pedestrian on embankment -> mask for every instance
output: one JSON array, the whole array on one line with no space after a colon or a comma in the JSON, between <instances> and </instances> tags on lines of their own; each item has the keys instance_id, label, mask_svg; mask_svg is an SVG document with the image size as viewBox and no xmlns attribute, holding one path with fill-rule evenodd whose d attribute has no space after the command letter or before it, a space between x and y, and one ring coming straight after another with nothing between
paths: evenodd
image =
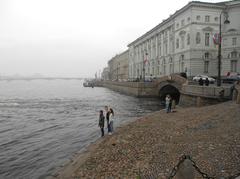
<instances>
[{"instance_id":1,"label":"pedestrian on embankment","mask_svg":"<svg viewBox=\"0 0 240 179\"><path fill-rule=\"evenodd\" d=\"M202 87L204 82L202 78L200 78L199 81L198 80L200 87L201 85Z\"/></svg>"},{"instance_id":2,"label":"pedestrian on embankment","mask_svg":"<svg viewBox=\"0 0 240 179\"><path fill-rule=\"evenodd\" d=\"M109 134L110 136L113 132L113 125L114 117L114 113L112 108L110 108L109 111L110 111L109 118L110 131Z\"/></svg>"},{"instance_id":3,"label":"pedestrian on embankment","mask_svg":"<svg viewBox=\"0 0 240 179\"><path fill-rule=\"evenodd\" d=\"M170 102L169 103L169 107L168 111L171 112L172 112L172 98L169 94Z\"/></svg>"},{"instance_id":4,"label":"pedestrian on embankment","mask_svg":"<svg viewBox=\"0 0 240 179\"><path fill-rule=\"evenodd\" d=\"M206 78L205 83L206 86L209 86L209 80L210 79Z\"/></svg>"},{"instance_id":5,"label":"pedestrian on embankment","mask_svg":"<svg viewBox=\"0 0 240 179\"><path fill-rule=\"evenodd\" d=\"M103 112L103 110L100 110L99 115L99 126L101 130L101 135L103 138L104 134L104 125L105 119L104 121L105 118Z\"/></svg>"},{"instance_id":6,"label":"pedestrian on embankment","mask_svg":"<svg viewBox=\"0 0 240 179\"><path fill-rule=\"evenodd\" d=\"M165 102L166 111L168 114L169 110L170 98L170 96L169 95L166 95Z\"/></svg>"}]
</instances>

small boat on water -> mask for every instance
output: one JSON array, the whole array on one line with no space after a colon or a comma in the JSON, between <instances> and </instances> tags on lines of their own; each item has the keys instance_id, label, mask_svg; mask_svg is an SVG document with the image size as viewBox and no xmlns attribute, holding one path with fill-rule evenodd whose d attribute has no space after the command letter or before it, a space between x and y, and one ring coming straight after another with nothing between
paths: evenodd
<instances>
[{"instance_id":1,"label":"small boat on water","mask_svg":"<svg viewBox=\"0 0 240 179\"><path fill-rule=\"evenodd\" d=\"M94 83L93 82L85 81L83 84L84 87L90 87L94 88Z\"/></svg>"}]
</instances>

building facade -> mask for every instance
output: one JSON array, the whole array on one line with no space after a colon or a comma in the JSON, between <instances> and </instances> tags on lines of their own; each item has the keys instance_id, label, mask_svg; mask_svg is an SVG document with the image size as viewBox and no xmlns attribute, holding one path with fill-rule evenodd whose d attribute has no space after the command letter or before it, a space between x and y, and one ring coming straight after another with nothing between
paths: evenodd
<instances>
[{"instance_id":1,"label":"building facade","mask_svg":"<svg viewBox=\"0 0 240 179\"><path fill-rule=\"evenodd\" d=\"M167 19L128 45L129 49L129 78L140 78L144 76L152 76L159 77L173 73L185 72L191 77L200 74L205 74L211 76L217 76L218 66L218 45L214 44L213 40L213 36L219 33L220 15L221 13L222 23L222 61L221 76L229 72L240 72L240 20L240 1L235 1L219 3L209 3L194 1L189 3L181 9L177 11ZM230 22L229 24L223 24L224 21L227 16Z\"/></svg>"},{"instance_id":2,"label":"building facade","mask_svg":"<svg viewBox=\"0 0 240 179\"><path fill-rule=\"evenodd\" d=\"M109 78L110 80L121 81L126 81L128 78L128 74L129 70L128 69L129 61L128 59L129 55L129 51L127 50L123 52L122 53L117 55L110 60L108 61L109 73Z\"/></svg>"},{"instance_id":3,"label":"building facade","mask_svg":"<svg viewBox=\"0 0 240 179\"><path fill-rule=\"evenodd\" d=\"M105 67L102 72L101 77L102 75L101 79L105 80L105 81L110 79L109 76L109 67Z\"/></svg>"}]
</instances>

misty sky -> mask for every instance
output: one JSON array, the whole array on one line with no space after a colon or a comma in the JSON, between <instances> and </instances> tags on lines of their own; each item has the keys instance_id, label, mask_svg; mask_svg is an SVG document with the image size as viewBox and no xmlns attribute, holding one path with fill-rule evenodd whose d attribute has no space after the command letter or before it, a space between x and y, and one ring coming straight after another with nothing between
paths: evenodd
<instances>
[{"instance_id":1,"label":"misty sky","mask_svg":"<svg viewBox=\"0 0 240 179\"><path fill-rule=\"evenodd\" d=\"M94 77L95 72L101 70L107 65L107 61L117 54L122 52L127 49L128 44L167 18L177 10L187 4L190 0L97 0L0 0L0 75L11 75L16 74L25 75L42 74L46 76L87 77ZM209 0L209 2L220 2L220 0Z\"/></svg>"}]
</instances>

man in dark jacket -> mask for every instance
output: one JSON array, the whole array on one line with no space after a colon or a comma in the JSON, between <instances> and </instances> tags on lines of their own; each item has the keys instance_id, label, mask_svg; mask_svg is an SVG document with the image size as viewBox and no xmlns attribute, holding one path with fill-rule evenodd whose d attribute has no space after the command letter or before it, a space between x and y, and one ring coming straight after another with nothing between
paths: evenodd
<instances>
[{"instance_id":1,"label":"man in dark jacket","mask_svg":"<svg viewBox=\"0 0 240 179\"><path fill-rule=\"evenodd\" d=\"M99 126L101 130L101 134L103 135L101 135L103 138L104 134L104 120L105 118L103 114L103 110L100 110L99 119Z\"/></svg>"},{"instance_id":2,"label":"man in dark jacket","mask_svg":"<svg viewBox=\"0 0 240 179\"><path fill-rule=\"evenodd\" d=\"M201 78L200 77L199 81L198 81L200 86L203 86L203 79Z\"/></svg>"},{"instance_id":3,"label":"man in dark jacket","mask_svg":"<svg viewBox=\"0 0 240 179\"><path fill-rule=\"evenodd\" d=\"M206 86L209 86L209 82L208 78L206 78L205 83Z\"/></svg>"}]
</instances>

